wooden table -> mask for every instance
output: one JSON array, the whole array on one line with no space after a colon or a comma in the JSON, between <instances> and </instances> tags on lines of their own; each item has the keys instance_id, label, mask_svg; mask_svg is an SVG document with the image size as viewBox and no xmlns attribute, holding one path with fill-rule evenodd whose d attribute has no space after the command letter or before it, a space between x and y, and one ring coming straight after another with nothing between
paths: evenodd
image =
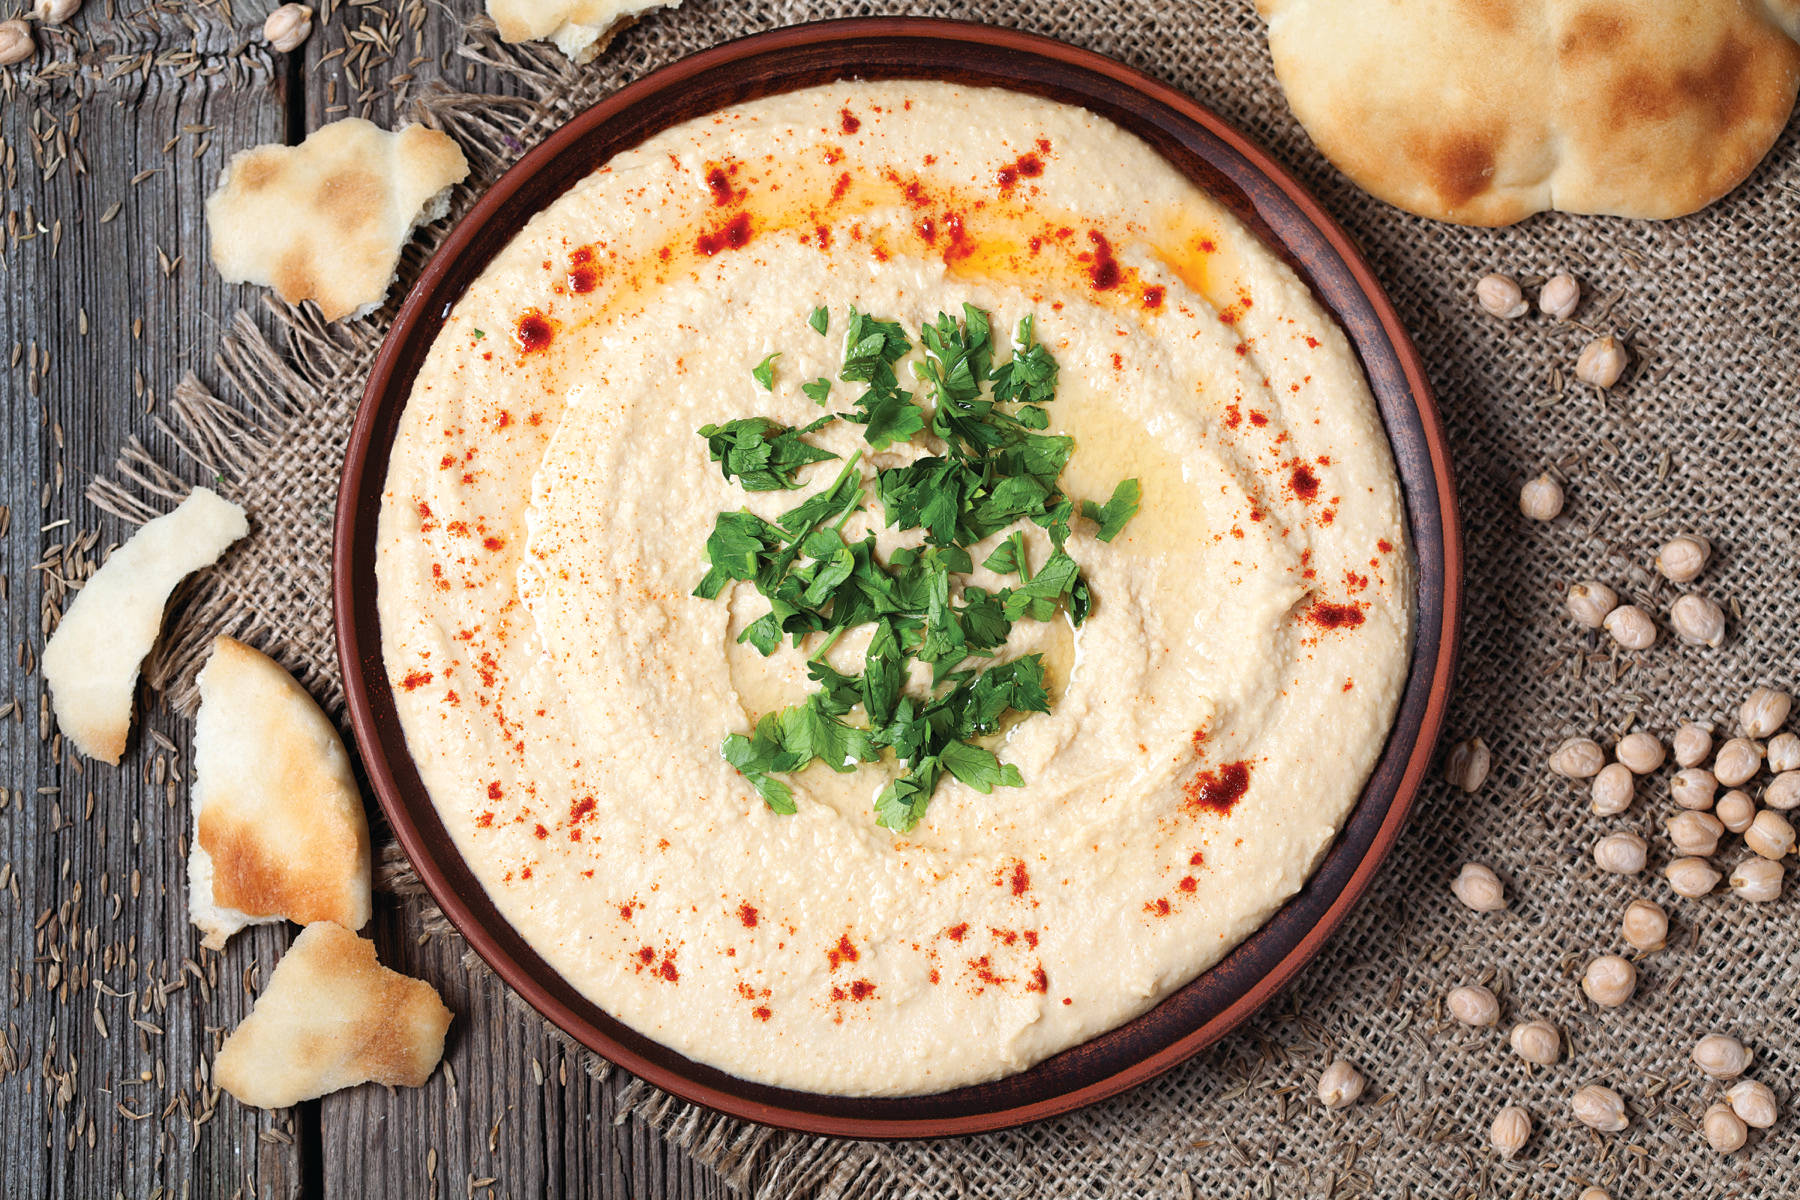
<instances>
[{"instance_id":1,"label":"wooden table","mask_svg":"<svg viewBox=\"0 0 1800 1200\"><path fill-rule=\"evenodd\" d=\"M0 255L0 317L10 357L4 385L3 608L12 650L0 670L0 749L8 770L0 796L0 954L7 971L0 1037L0 1197L107 1197L723 1196L723 1183L633 1121L614 1123L619 1081L596 1083L564 1059L536 1021L511 1012L495 981L474 982L448 947L421 940L392 902L379 900L373 931L384 962L434 982L456 1015L444 1065L425 1088L394 1093L367 1085L280 1113L251 1110L210 1088L204 1073L223 1034L240 1020L294 931L266 926L237 936L221 955L203 951L186 915L187 784L191 723L144 694L132 743L118 769L79 761L54 733L36 669L56 583L128 532L82 498L82 489L134 433L153 449L168 446L158 410L187 370L207 378L220 329L235 310L259 308L257 290L226 286L207 263L202 204L230 153L261 142L297 142L322 123L357 114L391 125L412 91L440 78L464 90L508 90L454 54L458 34L444 4L422 0L325 0L316 34L293 56L271 55L259 29L274 0L90 0L71 24L44 37L31 69L0 68L0 177L8 211ZM449 9L474 13L480 0L450 0ZM64 555L91 530L99 544ZM24 0L5 0L0 16L16 14Z\"/></svg>"}]
</instances>

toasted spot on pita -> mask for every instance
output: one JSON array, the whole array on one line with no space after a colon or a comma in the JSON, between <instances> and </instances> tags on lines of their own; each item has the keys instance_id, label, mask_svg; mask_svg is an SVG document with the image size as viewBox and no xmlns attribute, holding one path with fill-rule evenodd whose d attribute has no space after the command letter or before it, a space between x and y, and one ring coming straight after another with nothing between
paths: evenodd
<instances>
[{"instance_id":1,"label":"toasted spot on pita","mask_svg":"<svg viewBox=\"0 0 1800 1200\"><path fill-rule=\"evenodd\" d=\"M612 39L642 13L661 7L678 7L682 0L487 0L487 10L505 42L514 43L532 40L550 40L575 63L589 62L605 49Z\"/></svg>"},{"instance_id":2,"label":"toasted spot on pita","mask_svg":"<svg viewBox=\"0 0 1800 1200\"><path fill-rule=\"evenodd\" d=\"M328 920L355 931L367 923L371 912L369 832L361 796L337 730L301 685L272 659L230 637L219 637L198 680L200 703L194 736L193 837L189 852L190 916L206 935L203 944L216 950L245 925L291 920L304 925Z\"/></svg>"},{"instance_id":3,"label":"toasted spot on pita","mask_svg":"<svg viewBox=\"0 0 1800 1200\"><path fill-rule=\"evenodd\" d=\"M258 190L266 186L279 177L281 170L278 154L254 150L244 154L234 167L239 173L239 184L249 190Z\"/></svg>"},{"instance_id":4,"label":"toasted spot on pita","mask_svg":"<svg viewBox=\"0 0 1800 1200\"><path fill-rule=\"evenodd\" d=\"M206 206L212 261L226 280L270 285L290 304L313 299L328 321L379 307L394 277L402 248L415 227L447 212L448 188L466 177L468 166L462 152L448 135L416 125L391 133L365 120L349 119L320 127L297 146L265 145L238 153L228 164Z\"/></svg>"},{"instance_id":5,"label":"toasted spot on pita","mask_svg":"<svg viewBox=\"0 0 1800 1200\"><path fill-rule=\"evenodd\" d=\"M285 1107L366 1082L398 1086L422 1086L441 1059L445 1035L452 1018L433 987L378 965L374 943L328 921L307 925L275 968L249 1016L227 1038L213 1064L213 1081L245 1104L266 1108Z\"/></svg>"},{"instance_id":6,"label":"toasted spot on pita","mask_svg":"<svg viewBox=\"0 0 1800 1200\"><path fill-rule=\"evenodd\" d=\"M124 748L131 724L133 695L141 663L154 646L170 594L190 574L216 561L226 548L249 531L244 510L207 489L197 487L174 511L148 522L112 554L75 597L45 649L41 662L59 727L82 754L116 765Z\"/></svg>"}]
</instances>

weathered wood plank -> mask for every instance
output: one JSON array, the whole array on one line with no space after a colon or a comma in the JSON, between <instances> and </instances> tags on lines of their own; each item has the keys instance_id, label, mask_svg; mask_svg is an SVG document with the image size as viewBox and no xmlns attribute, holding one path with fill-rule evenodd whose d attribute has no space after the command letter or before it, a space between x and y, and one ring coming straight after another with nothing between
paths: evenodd
<instances>
[{"instance_id":1,"label":"weathered wood plank","mask_svg":"<svg viewBox=\"0 0 1800 1200\"><path fill-rule=\"evenodd\" d=\"M535 1019L517 1012L494 977L472 978L450 948L434 943L419 944L419 930L396 906L385 903L372 932L389 965L435 982L456 1015L446 1055L446 1066L421 1090L390 1093L363 1088L327 1097L319 1103L324 1194L333 1197L400 1195L635 1198L715 1197L727 1194L716 1175L669 1148L638 1122L614 1123L617 1083L601 1084L568 1063ZM401 0L359 5L323 0L313 37L303 50L305 128L357 115L390 127L407 119L410 98L437 80L464 90L512 93L514 80L484 75L455 53L461 33L442 4ZM461 15L479 12L479 0L457 0L448 7Z\"/></svg>"},{"instance_id":2,"label":"weathered wood plank","mask_svg":"<svg viewBox=\"0 0 1800 1200\"><path fill-rule=\"evenodd\" d=\"M281 136L286 118L265 57L241 53L246 39L221 9L95 0L74 24L51 35L34 72L11 71L0 129L7 141L4 187L9 220L0 275L0 337L21 354L4 376L3 485L12 525L0 545L6 576L7 651L0 666L0 708L17 697L0 730L10 801L0 812L0 955L9 964L0 1063L0 1142L8 1146L5 1194L57 1197L168 1194L298 1196L305 1186L290 1114L264 1114L215 1100L199 1074L219 1036L246 1011L245 968L271 962L282 937L271 930L238 940L225 955L202 955L185 915L187 728L162 708L148 707L120 768L81 762L49 729L40 683L28 670L42 652L41 601L56 585L34 567L43 551L97 528L95 559L127 532L82 499L81 486L134 433L165 449L154 411L186 369L205 370L218 318L246 299L205 267L201 201L231 148Z\"/></svg>"}]
</instances>

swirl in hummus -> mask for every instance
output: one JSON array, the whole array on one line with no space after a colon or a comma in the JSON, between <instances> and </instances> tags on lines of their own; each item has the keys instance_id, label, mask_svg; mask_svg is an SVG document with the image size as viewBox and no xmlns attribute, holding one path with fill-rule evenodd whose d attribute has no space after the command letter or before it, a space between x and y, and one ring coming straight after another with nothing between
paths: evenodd
<instances>
[{"instance_id":1,"label":"swirl in hummus","mask_svg":"<svg viewBox=\"0 0 1800 1200\"><path fill-rule=\"evenodd\" d=\"M505 918L574 987L629 1025L694 1059L769 1084L847 1095L927 1093L1009 1074L1132 1018L1215 962L1301 887L1353 804L1384 742L1407 670L1413 581L1392 457L1357 359L1321 305L1276 257L1149 147L1086 111L1008 92L904 82L828 85L747 103L671 129L608 162L529 222L451 311L413 387L388 469L376 563L383 656L412 756L454 842ZM1070 544L1093 588L1091 616L1015 625L1004 653L1044 655L1052 709L1012 723L998 747L1025 782L984 795L947 779L917 827L902 836L876 825L870 803L892 772L881 763L842 776L816 765L792 778L797 814L776 815L720 757L720 739L806 691L805 650L785 645L766 659L734 638L760 610L744 585L710 602L693 595L714 515L743 506L770 518L837 474L842 461L808 467L800 493L743 493L710 464L699 427L754 413L802 426L820 412L797 383L836 372L843 347L805 328L809 311L852 307L915 327L968 301L991 313L998 332L1030 314L1061 368L1050 428L1076 439L1062 482L1070 496L1103 500L1121 478L1142 480L1142 510L1110 544L1078 525ZM858 426L836 423L816 439L844 460L862 446ZM756 387L750 368L780 351L774 392ZM864 647L846 636L828 658L854 672ZM870 470L926 449L900 445L864 457Z\"/></svg>"}]
</instances>

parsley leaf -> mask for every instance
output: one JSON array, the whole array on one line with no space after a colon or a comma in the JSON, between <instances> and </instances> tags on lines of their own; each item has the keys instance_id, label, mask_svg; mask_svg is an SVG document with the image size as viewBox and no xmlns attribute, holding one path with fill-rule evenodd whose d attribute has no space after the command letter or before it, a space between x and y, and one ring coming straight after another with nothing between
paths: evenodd
<instances>
[{"instance_id":1,"label":"parsley leaf","mask_svg":"<svg viewBox=\"0 0 1800 1200\"><path fill-rule=\"evenodd\" d=\"M734 513L721 513L715 519L714 528L706 543L706 551L711 567L693 593L704 599L715 599L726 582L755 579L766 556L780 548L786 540L781 529L745 510Z\"/></svg>"},{"instance_id":2,"label":"parsley leaf","mask_svg":"<svg viewBox=\"0 0 1800 1200\"><path fill-rule=\"evenodd\" d=\"M1006 616L1014 620L1027 616L1039 621L1050 620L1059 605L1070 601L1072 618L1075 614L1072 596L1077 586L1085 587L1075 560L1065 550L1057 550L1030 580L1007 594L1003 607Z\"/></svg>"},{"instance_id":3,"label":"parsley leaf","mask_svg":"<svg viewBox=\"0 0 1800 1200\"><path fill-rule=\"evenodd\" d=\"M812 310L807 322L816 332L822 336L828 332L829 322L829 312L827 306L820 306Z\"/></svg>"},{"instance_id":4,"label":"parsley leaf","mask_svg":"<svg viewBox=\"0 0 1800 1200\"><path fill-rule=\"evenodd\" d=\"M938 759L954 777L984 795L990 793L995 785L1016 787L1021 786L1023 781L1017 766L1009 763L1003 765L992 751L964 741L953 741L946 744Z\"/></svg>"},{"instance_id":5,"label":"parsley leaf","mask_svg":"<svg viewBox=\"0 0 1800 1200\"><path fill-rule=\"evenodd\" d=\"M1013 341L1014 353L1009 361L994 369L992 373L994 399L998 403L1017 403L1039 407L1053 398L1057 380L1057 365L1047 350L1036 342L1034 317L1027 315L1018 324Z\"/></svg>"},{"instance_id":6,"label":"parsley leaf","mask_svg":"<svg viewBox=\"0 0 1800 1200\"><path fill-rule=\"evenodd\" d=\"M896 387L871 386L856 402L860 410L847 419L866 425L864 438L874 450L883 450L896 443L909 441L925 428L925 415L919 407L911 403L911 394Z\"/></svg>"},{"instance_id":7,"label":"parsley leaf","mask_svg":"<svg viewBox=\"0 0 1800 1200\"><path fill-rule=\"evenodd\" d=\"M905 774L891 782L876 799L875 808L878 824L898 832L907 832L914 828L921 818L943 772L941 761L936 756L927 756L917 761Z\"/></svg>"},{"instance_id":8,"label":"parsley leaf","mask_svg":"<svg viewBox=\"0 0 1800 1200\"><path fill-rule=\"evenodd\" d=\"M707 439L711 460L719 465L726 480L738 478L744 488L750 492L794 489L796 472L810 463L837 458L835 454L800 440L804 435L815 432L837 419L829 416L801 428L791 427L764 417L743 418L720 425L708 424L697 432Z\"/></svg>"},{"instance_id":9,"label":"parsley leaf","mask_svg":"<svg viewBox=\"0 0 1800 1200\"><path fill-rule=\"evenodd\" d=\"M801 391L817 404L822 405L826 402L831 390L831 384L829 378L821 377L813 381L801 384Z\"/></svg>"},{"instance_id":10,"label":"parsley leaf","mask_svg":"<svg viewBox=\"0 0 1800 1200\"><path fill-rule=\"evenodd\" d=\"M862 481L855 468L861 452L850 459L832 484L781 515L777 520L780 528L796 538L802 537L823 521L831 517L844 516L853 511L860 500Z\"/></svg>"},{"instance_id":11,"label":"parsley leaf","mask_svg":"<svg viewBox=\"0 0 1800 1200\"><path fill-rule=\"evenodd\" d=\"M1111 498L1103 507L1089 500L1083 503L1083 515L1099 525L1097 536L1101 542L1111 542L1139 509L1141 492L1140 481L1134 478L1122 481L1116 486Z\"/></svg>"},{"instance_id":12,"label":"parsley leaf","mask_svg":"<svg viewBox=\"0 0 1800 1200\"><path fill-rule=\"evenodd\" d=\"M767 714L758 721L751 735L728 734L721 746L721 753L727 763L738 770L760 794L768 808L779 814L790 815L797 812L790 787L784 782L771 776L795 770L801 764L797 757L786 750L782 742L780 720L778 714Z\"/></svg>"},{"instance_id":13,"label":"parsley leaf","mask_svg":"<svg viewBox=\"0 0 1800 1200\"><path fill-rule=\"evenodd\" d=\"M765 391L772 391L775 360L781 356L779 352L774 352L766 356L753 368L751 374L759 386Z\"/></svg>"},{"instance_id":14,"label":"parsley leaf","mask_svg":"<svg viewBox=\"0 0 1800 1200\"><path fill-rule=\"evenodd\" d=\"M874 382L882 368L888 368L887 375L892 378L891 366L910 350L911 343L899 323L880 321L851 307L845 342L844 362L839 376L846 381Z\"/></svg>"},{"instance_id":15,"label":"parsley leaf","mask_svg":"<svg viewBox=\"0 0 1800 1200\"><path fill-rule=\"evenodd\" d=\"M1022 577L1026 576L1028 567L1025 547L1022 533L1015 532L997 546L982 564L985 568L998 574L1017 574Z\"/></svg>"},{"instance_id":16,"label":"parsley leaf","mask_svg":"<svg viewBox=\"0 0 1800 1200\"><path fill-rule=\"evenodd\" d=\"M894 623L890 620L881 620L866 652L865 671L860 683L861 700L872 725L879 728L893 719L901 694L904 677L903 657Z\"/></svg>"}]
</instances>

